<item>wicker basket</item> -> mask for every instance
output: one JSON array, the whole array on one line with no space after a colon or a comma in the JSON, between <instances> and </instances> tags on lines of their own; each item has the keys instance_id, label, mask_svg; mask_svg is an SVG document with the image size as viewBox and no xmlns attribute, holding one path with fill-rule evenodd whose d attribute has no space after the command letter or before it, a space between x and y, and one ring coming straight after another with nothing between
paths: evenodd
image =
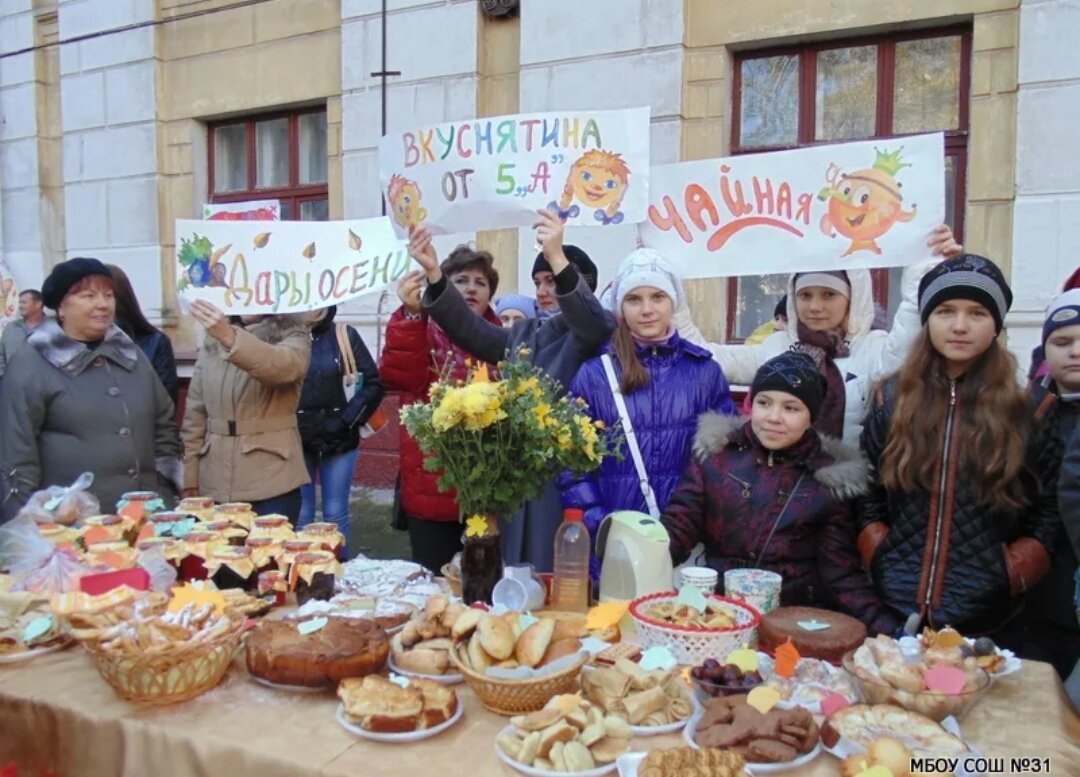
<instances>
[{"instance_id":1,"label":"wicker basket","mask_svg":"<svg viewBox=\"0 0 1080 777\"><path fill-rule=\"evenodd\" d=\"M162 650L132 655L102 649L98 641L88 640L83 642L103 678L121 698L135 702L150 704L169 704L191 699L215 687L225 675L240 644L244 631L243 618L233 618L229 631L206 641L194 643L175 643Z\"/></svg>"},{"instance_id":2,"label":"wicker basket","mask_svg":"<svg viewBox=\"0 0 1080 777\"><path fill-rule=\"evenodd\" d=\"M736 626L728 629L712 629L676 626L652 619L645 614L652 605L667 602L675 602L679 593L672 591L648 595L634 600L628 609L635 622L642 647L667 646L681 665L697 665L710 658L722 660L733 650L750 646L756 639L756 629L760 622L760 614L752 607L736 600L715 595L707 595L710 600L724 604L736 621Z\"/></svg>"},{"instance_id":3,"label":"wicker basket","mask_svg":"<svg viewBox=\"0 0 1080 777\"><path fill-rule=\"evenodd\" d=\"M460 597L462 596L462 582L456 568L450 564L445 564L441 569L441 573L446 580L453 595Z\"/></svg>"},{"instance_id":4,"label":"wicker basket","mask_svg":"<svg viewBox=\"0 0 1080 777\"><path fill-rule=\"evenodd\" d=\"M463 643L449 653L452 662L459 670L472 691L480 700L485 708L499 715L510 716L541 710L553 696L572 692L576 689L579 675L588 658L583 654L575 664L557 673L530 680L505 680L493 678L476 672L459 654L467 648Z\"/></svg>"}]
</instances>

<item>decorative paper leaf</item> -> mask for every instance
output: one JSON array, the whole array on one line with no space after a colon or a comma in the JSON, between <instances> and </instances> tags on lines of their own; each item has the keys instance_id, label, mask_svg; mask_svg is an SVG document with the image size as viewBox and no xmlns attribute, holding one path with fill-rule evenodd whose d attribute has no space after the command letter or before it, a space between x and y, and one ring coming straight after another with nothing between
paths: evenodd
<instances>
[{"instance_id":1,"label":"decorative paper leaf","mask_svg":"<svg viewBox=\"0 0 1080 777\"><path fill-rule=\"evenodd\" d=\"M580 641L581 649L587 652L591 655L596 655L611 647L609 643L594 637L586 637Z\"/></svg>"},{"instance_id":2,"label":"decorative paper leaf","mask_svg":"<svg viewBox=\"0 0 1080 777\"><path fill-rule=\"evenodd\" d=\"M348 230L349 238L349 248L356 251L360 251L362 247L362 239L350 229Z\"/></svg>"},{"instance_id":3,"label":"decorative paper leaf","mask_svg":"<svg viewBox=\"0 0 1080 777\"><path fill-rule=\"evenodd\" d=\"M31 621L23 630L21 637L23 643L28 644L48 633L53 628L53 619L51 615L43 615Z\"/></svg>"},{"instance_id":4,"label":"decorative paper leaf","mask_svg":"<svg viewBox=\"0 0 1080 777\"><path fill-rule=\"evenodd\" d=\"M63 494L62 496L57 496L50 499L44 504L44 510L51 512L58 508L64 498Z\"/></svg>"},{"instance_id":5,"label":"decorative paper leaf","mask_svg":"<svg viewBox=\"0 0 1080 777\"><path fill-rule=\"evenodd\" d=\"M327 625L328 621L327 617L317 617L312 619L300 622L297 628L298 632L303 635L308 635L317 632Z\"/></svg>"},{"instance_id":6,"label":"decorative paper leaf","mask_svg":"<svg viewBox=\"0 0 1080 777\"><path fill-rule=\"evenodd\" d=\"M701 613L706 612L707 601L702 590L692 585L684 585L680 590L676 602L677 605L683 605L691 607Z\"/></svg>"},{"instance_id":7,"label":"decorative paper leaf","mask_svg":"<svg viewBox=\"0 0 1080 777\"><path fill-rule=\"evenodd\" d=\"M616 600L600 603L588 611L585 628L590 631L607 629L615 625L623 618L627 611L629 602Z\"/></svg>"},{"instance_id":8,"label":"decorative paper leaf","mask_svg":"<svg viewBox=\"0 0 1080 777\"><path fill-rule=\"evenodd\" d=\"M759 685L751 690L747 696L746 703L763 714L768 713L781 699L780 693L775 688L765 685Z\"/></svg>"},{"instance_id":9,"label":"decorative paper leaf","mask_svg":"<svg viewBox=\"0 0 1080 777\"><path fill-rule=\"evenodd\" d=\"M410 683L409 678L391 672L388 678L390 682L402 688L408 688ZM325 623L325 618L322 619Z\"/></svg>"},{"instance_id":10,"label":"decorative paper leaf","mask_svg":"<svg viewBox=\"0 0 1080 777\"><path fill-rule=\"evenodd\" d=\"M111 538L110 533L104 528L100 526L91 526L82 536L83 541L86 546L90 546L102 542L108 542Z\"/></svg>"},{"instance_id":11,"label":"decorative paper leaf","mask_svg":"<svg viewBox=\"0 0 1080 777\"><path fill-rule=\"evenodd\" d=\"M801 629L808 631L818 631L825 630L830 628L830 624L821 622L816 620L810 620L808 621L798 621L797 624Z\"/></svg>"},{"instance_id":12,"label":"decorative paper leaf","mask_svg":"<svg viewBox=\"0 0 1080 777\"><path fill-rule=\"evenodd\" d=\"M268 243L271 236L271 232L264 232L256 235L253 241L255 249L260 249L265 247Z\"/></svg>"},{"instance_id":13,"label":"decorative paper leaf","mask_svg":"<svg viewBox=\"0 0 1080 777\"><path fill-rule=\"evenodd\" d=\"M303 257L310 260L314 258L316 254L316 246L314 242L305 247L302 253Z\"/></svg>"},{"instance_id":14,"label":"decorative paper leaf","mask_svg":"<svg viewBox=\"0 0 1080 777\"><path fill-rule=\"evenodd\" d=\"M678 664L677 659L667 646L654 646L645 650L640 659L639 664L642 669L648 671L659 670L668 671L675 668Z\"/></svg>"},{"instance_id":15,"label":"decorative paper leaf","mask_svg":"<svg viewBox=\"0 0 1080 777\"><path fill-rule=\"evenodd\" d=\"M528 612L519 614L519 625L522 631L523 631L533 624L538 622L539 619Z\"/></svg>"},{"instance_id":16,"label":"decorative paper leaf","mask_svg":"<svg viewBox=\"0 0 1080 777\"><path fill-rule=\"evenodd\" d=\"M834 693L826 696L820 702L822 710L822 714L827 718L837 711L851 705L851 701L846 697L841 694Z\"/></svg>"},{"instance_id":17,"label":"decorative paper leaf","mask_svg":"<svg viewBox=\"0 0 1080 777\"><path fill-rule=\"evenodd\" d=\"M798 663L801 657L797 649L790 639L776 649L774 659L774 668L777 674L781 677L788 678L794 675Z\"/></svg>"},{"instance_id":18,"label":"decorative paper leaf","mask_svg":"<svg viewBox=\"0 0 1080 777\"><path fill-rule=\"evenodd\" d=\"M756 650L743 648L732 651L726 658L727 663L736 665L743 673L758 670L758 655Z\"/></svg>"},{"instance_id":19,"label":"decorative paper leaf","mask_svg":"<svg viewBox=\"0 0 1080 777\"><path fill-rule=\"evenodd\" d=\"M482 537L487 534L489 527L488 522L486 517L481 515L475 515L470 517L466 521L466 537Z\"/></svg>"},{"instance_id":20,"label":"decorative paper leaf","mask_svg":"<svg viewBox=\"0 0 1080 777\"><path fill-rule=\"evenodd\" d=\"M949 665L940 663L928 670L924 671L923 678L928 690L941 692L951 696L958 695L965 689L966 677L964 671Z\"/></svg>"},{"instance_id":21,"label":"decorative paper leaf","mask_svg":"<svg viewBox=\"0 0 1080 777\"><path fill-rule=\"evenodd\" d=\"M136 521L141 521L145 515L144 503L140 501L136 501L134 502L130 502L119 511L119 514L123 516L129 517Z\"/></svg>"}]
</instances>

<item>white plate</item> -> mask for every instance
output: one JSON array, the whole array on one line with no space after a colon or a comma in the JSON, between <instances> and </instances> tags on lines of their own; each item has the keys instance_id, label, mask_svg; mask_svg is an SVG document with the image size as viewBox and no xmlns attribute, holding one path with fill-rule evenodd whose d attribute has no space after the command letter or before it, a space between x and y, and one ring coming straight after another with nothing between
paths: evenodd
<instances>
[{"instance_id":1,"label":"white plate","mask_svg":"<svg viewBox=\"0 0 1080 777\"><path fill-rule=\"evenodd\" d=\"M647 756L647 753L641 752L630 752L622 755L617 759L616 764L618 768L618 777L638 777L640 766ZM745 773L751 777L755 777L761 764L746 764L743 769ZM790 768L788 765L783 765L785 769Z\"/></svg>"},{"instance_id":2,"label":"white plate","mask_svg":"<svg viewBox=\"0 0 1080 777\"><path fill-rule=\"evenodd\" d=\"M746 763L747 771L753 774L771 774L778 773L801 767L812 761L822 752L820 740L811 751L791 761L779 763ZM701 715L692 716L683 732L684 740L689 746L695 749L701 749L694 739L694 734Z\"/></svg>"},{"instance_id":3,"label":"white plate","mask_svg":"<svg viewBox=\"0 0 1080 777\"><path fill-rule=\"evenodd\" d=\"M464 707L459 701L455 713L446 721L434 727L411 732L397 733L382 733L368 731L351 722L346 718L343 705L339 704L336 710L335 716L339 724L348 731L359 737L370 740L387 743L406 743L418 741L434 737L451 727L463 717Z\"/></svg>"},{"instance_id":4,"label":"white plate","mask_svg":"<svg viewBox=\"0 0 1080 777\"><path fill-rule=\"evenodd\" d=\"M400 675L415 677L446 685L454 685L464 682L464 677L460 673L440 675L435 675L416 672L402 669L395 664L392 655L388 659L388 668L393 672Z\"/></svg>"},{"instance_id":5,"label":"white plate","mask_svg":"<svg viewBox=\"0 0 1080 777\"><path fill-rule=\"evenodd\" d=\"M558 772L541 769L525 765L514 760L504 753L496 742L494 746L498 758L512 768L530 777L602 777L613 772L617 769L617 762L612 763L589 770L573 772ZM512 724L502 729L499 733L513 734L515 729Z\"/></svg>"},{"instance_id":6,"label":"white plate","mask_svg":"<svg viewBox=\"0 0 1080 777\"><path fill-rule=\"evenodd\" d=\"M7 654L0 654L0 664L13 664L28 661L38 657L61 651L74 643L74 640L66 640L56 644L19 652Z\"/></svg>"},{"instance_id":7,"label":"white plate","mask_svg":"<svg viewBox=\"0 0 1080 777\"><path fill-rule=\"evenodd\" d=\"M335 691L334 685L321 686L319 687L299 686L274 683L263 678L250 675L251 679L258 684L271 689L289 692L298 693L317 694Z\"/></svg>"},{"instance_id":8,"label":"white plate","mask_svg":"<svg viewBox=\"0 0 1080 777\"><path fill-rule=\"evenodd\" d=\"M685 694L691 705L691 713L687 718L673 723L655 726L630 725L633 735L640 737L646 737L678 732L684 728L690 719L700 715L702 710L692 691L690 691Z\"/></svg>"}]
</instances>

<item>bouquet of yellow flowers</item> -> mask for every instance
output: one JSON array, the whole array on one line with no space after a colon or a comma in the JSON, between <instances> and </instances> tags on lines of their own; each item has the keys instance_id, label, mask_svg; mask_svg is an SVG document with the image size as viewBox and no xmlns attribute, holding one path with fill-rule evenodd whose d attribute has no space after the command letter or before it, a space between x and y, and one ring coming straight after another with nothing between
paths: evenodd
<instances>
[{"instance_id":1,"label":"bouquet of yellow flowers","mask_svg":"<svg viewBox=\"0 0 1080 777\"><path fill-rule=\"evenodd\" d=\"M401 420L426 455L424 464L426 471L443 471L438 482L440 490L456 489L458 504L464 516L493 514L510 517L524 502L534 498L564 469L579 473L596 470L606 456L619 455L623 433L587 416L583 400L561 396L559 383L523 359L500 362L498 368L501 379L491 380L485 365L475 365L466 383L450 381L445 375L431 386L429 402L418 402L401 409ZM526 348L518 356L529 356Z\"/></svg>"}]
</instances>

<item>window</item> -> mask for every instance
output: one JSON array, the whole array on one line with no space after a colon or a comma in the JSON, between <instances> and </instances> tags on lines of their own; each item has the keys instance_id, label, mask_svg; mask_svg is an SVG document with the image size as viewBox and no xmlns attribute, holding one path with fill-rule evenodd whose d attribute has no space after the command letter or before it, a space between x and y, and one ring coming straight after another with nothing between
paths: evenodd
<instances>
[{"instance_id":1,"label":"window","mask_svg":"<svg viewBox=\"0 0 1080 777\"><path fill-rule=\"evenodd\" d=\"M209 158L210 202L223 203L259 199L278 199L281 204L280 218L287 220L325 220L329 219L327 175L327 124L325 107L297 112L223 121L209 125Z\"/></svg>"},{"instance_id":2,"label":"window","mask_svg":"<svg viewBox=\"0 0 1080 777\"><path fill-rule=\"evenodd\" d=\"M917 33L829 42L737 54L734 64L733 154L784 149L816 144L889 137L933 131L945 131L946 219L960 240L962 236L966 173L971 29L964 27ZM770 319L777 300L785 293L787 275L729 278L727 339L741 340L757 326ZM873 271L875 301L892 316L899 301L900 268Z\"/></svg>"}]
</instances>

